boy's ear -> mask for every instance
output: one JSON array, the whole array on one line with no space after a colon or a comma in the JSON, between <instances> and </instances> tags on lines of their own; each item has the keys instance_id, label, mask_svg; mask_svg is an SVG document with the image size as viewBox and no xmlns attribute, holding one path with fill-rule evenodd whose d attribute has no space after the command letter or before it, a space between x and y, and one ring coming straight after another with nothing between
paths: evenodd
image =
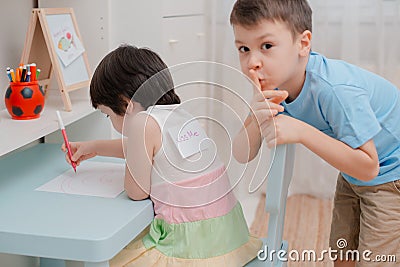
<instances>
[{"instance_id":1,"label":"boy's ear","mask_svg":"<svg viewBox=\"0 0 400 267\"><path fill-rule=\"evenodd\" d=\"M300 35L299 40L300 49L299 53L301 57L302 56L304 57L309 55L311 48L311 44L312 34L309 30L306 30Z\"/></svg>"}]
</instances>

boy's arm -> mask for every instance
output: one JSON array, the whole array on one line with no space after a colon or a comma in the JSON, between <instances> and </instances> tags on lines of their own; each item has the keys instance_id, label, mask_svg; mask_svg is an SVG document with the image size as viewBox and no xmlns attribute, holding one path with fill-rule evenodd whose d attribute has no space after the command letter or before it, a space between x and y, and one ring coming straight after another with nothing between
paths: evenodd
<instances>
[{"instance_id":1,"label":"boy's arm","mask_svg":"<svg viewBox=\"0 0 400 267\"><path fill-rule=\"evenodd\" d=\"M261 135L259 127L255 121L253 120L250 114L246 119L242 128L238 134L235 138L233 144L233 154L236 160L241 163L245 163L251 161L257 155L262 142Z\"/></svg>"},{"instance_id":2,"label":"boy's arm","mask_svg":"<svg viewBox=\"0 0 400 267\"><path fill-rule=\"evenodd\" d=\"M368 94L366 89L354 86L341 84L333 87L319 96L321 113L334 134L335 138L331 137L308 125L304 131L304 144L313 151L332 165L344 173L357 179L364 181L368 181L374 179L379 173L379 160L375 145L372 139L382 130L381 126L371 104L377 100ZM381 94L385 94L384 90Z\"/></svg>"},{"instance_id":3,"label":"boy's arm","mask_svg":"<svg viewBox=\"0 0 400 267\"><path fill-rule=\"evenodd\" d=\"M246 119L243 126L239 132L235 137L233 143L233 154L236 160L241 163L245 163L251 161L257 155L261 145L263 137L270 135L270 129L266 126L268 122L272 122L273 118L280 112L284 111L283 106L279 105L288 95L287 91L267 90L255 94L251 108L251 114Z\"/></svg>"},{"instance_id":4,"label":"boy's arm","mask_svg":"<svg viewBox=\"0 0 400 267\"><path fill-rule=\"evenodd\" d=\"M379 165L379 161L375 145L372 139L366 142L366 143L355 149L340 141L331 137L311 126L307 124L302 135L303 137L301 143L334 167L350 176L363 181L368 181L373 179L378 175L380 166Z\"/></svg>"},{"instance_id":5,"label":"boy's arm","mask_svg":"<svg viewBox=\"0 0 400 267\"><path fill-rule=\"evenodd\" d=\"M262 126L264 125L280 112L284 111L283 106L278 105L288 97L288 92L281 90L261 90L261 86L257 76L254 70L250 70L249 74L250 74L249 78L252 80L254 88L254 93L251 105L250 115L246 119L243 126L240 131L235 137L233 143L233 154L236 160L241 163L245 163L251 161L258 154L262 141L262 137L263 137L270 133Z\"/></svg>"},{"instance_id":6,"label":"boy's arm","mask_svg":"<svg viewBox=\"0 0 400 267\"><path fill-rule=\"evenodd\" d=\"M284 115L275 116L274 122L269 122L269 128L271 133L275 128L275 134L266 137L267 145L270 147L277 145L288 143L300 143L302 144L337 169L346 174L363 181L368 181L373 179L379 174L379 161L375 145L372 139L366 142L359 147L354 149L345 143L329 136L310 125L297 119Z\"/></svg>"}]
</instances>

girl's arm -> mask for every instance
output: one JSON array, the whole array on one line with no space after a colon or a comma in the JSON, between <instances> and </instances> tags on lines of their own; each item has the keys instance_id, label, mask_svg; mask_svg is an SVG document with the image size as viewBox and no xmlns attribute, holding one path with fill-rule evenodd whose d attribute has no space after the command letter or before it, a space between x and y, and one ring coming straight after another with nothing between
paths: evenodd
<instances>
[{"instance_id":1,"label":"girl's arm","mask_svg":"<svg viewBox=\"0 0 400 267\"><path fill-rule=\"evenodd\" d=\"M161 146L161 132L159 126L153 118L145 114L138 114L130 118L126 116L124 128L127 130L126 134L127 138L124 141L124 145L126 157L126 168L124 186L128 196L134 200L141 200L147 198L150 194L151 178L151 174L153 159L157 147Z\"/></svg>"},{"instance_id":2,"label":"girl's arm","mask_svg":"<svg viewBox=\"0 0 400 267\"><path fill-rule=\"evenodd\" d=\"M122 139L113 139L111 140L97 140L93 141L94 143L95 148L96 146L97 155L102 156L113 157L120 158L124 158L122 146Z\"/></svg>"},{"instance_id":3,"label":"girl's arm","mask_svg":"<svg viewBox=\"0 0 400 267\"><path fill-rule=\"evenodd\" d=\"M70 142L71 151L73 156L72 155L72 159L78 166L83 161L96 156L104 156L111 157L124 158L122 146L122 139L114 139L112 140L97 140L82 142ZM65 152L67 151L64 143L61 148ZM69 164L72 164L68 156L66 156L66 159Z\"/></svg>"}]
</instances>

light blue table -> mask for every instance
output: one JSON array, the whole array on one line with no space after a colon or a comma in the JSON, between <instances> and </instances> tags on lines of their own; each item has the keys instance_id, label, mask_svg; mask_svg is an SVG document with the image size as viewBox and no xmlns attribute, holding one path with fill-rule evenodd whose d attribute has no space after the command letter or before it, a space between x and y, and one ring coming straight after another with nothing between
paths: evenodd
<instances>
[{"instance_id":1,"label":"light blue table","mask_svg":"<svg viewBox=\"0 0 400 267\"><path fill-rule=\"evenodd\" d=\"M62 260L71 260L85 262L85 267L108 267L108 261L146 227L153 220L153 208L150 200L138 201L131 201L124 192L115 199L36 191L36 188L59 175L70 168L65 162L64 155L60 150L60 144L39 144L34 147L22 152L0 158L0 252L21 255L41 257L42 266L48 265L56 267L61 266Z\"/></svg>"}]
</instances>

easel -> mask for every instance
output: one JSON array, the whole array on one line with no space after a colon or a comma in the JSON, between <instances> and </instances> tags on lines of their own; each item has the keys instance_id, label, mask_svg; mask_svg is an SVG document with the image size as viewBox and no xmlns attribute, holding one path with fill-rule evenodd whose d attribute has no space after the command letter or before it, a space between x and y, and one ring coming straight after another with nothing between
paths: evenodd
<instances>
[{"instance_id":1,"label":"easel","mask_svg":"<svg viewBox=\"0 0 400 267\"><path fill-rule=\"evenodd\" d=\"M90 70L86 52L83 52L80 56L83 60L80 69L81 69L87 72L87 79L80 80L67 84L64 77L63 68L56 52L56 48L53 41L52 36L46 16L51 15L70 15L77 38L82 42L82 39L78 29L76 19L72 8L43 8L39 9L33 9L26 37L23 53L20 62L27 63L35 62L41 70L39 84L45 88L45 92L51 81L54 71L63 102L65 111L72 111L72 105L69 93L72 91L82 88L88 87L90 82Z\"/></svg>"}]
</instances>

